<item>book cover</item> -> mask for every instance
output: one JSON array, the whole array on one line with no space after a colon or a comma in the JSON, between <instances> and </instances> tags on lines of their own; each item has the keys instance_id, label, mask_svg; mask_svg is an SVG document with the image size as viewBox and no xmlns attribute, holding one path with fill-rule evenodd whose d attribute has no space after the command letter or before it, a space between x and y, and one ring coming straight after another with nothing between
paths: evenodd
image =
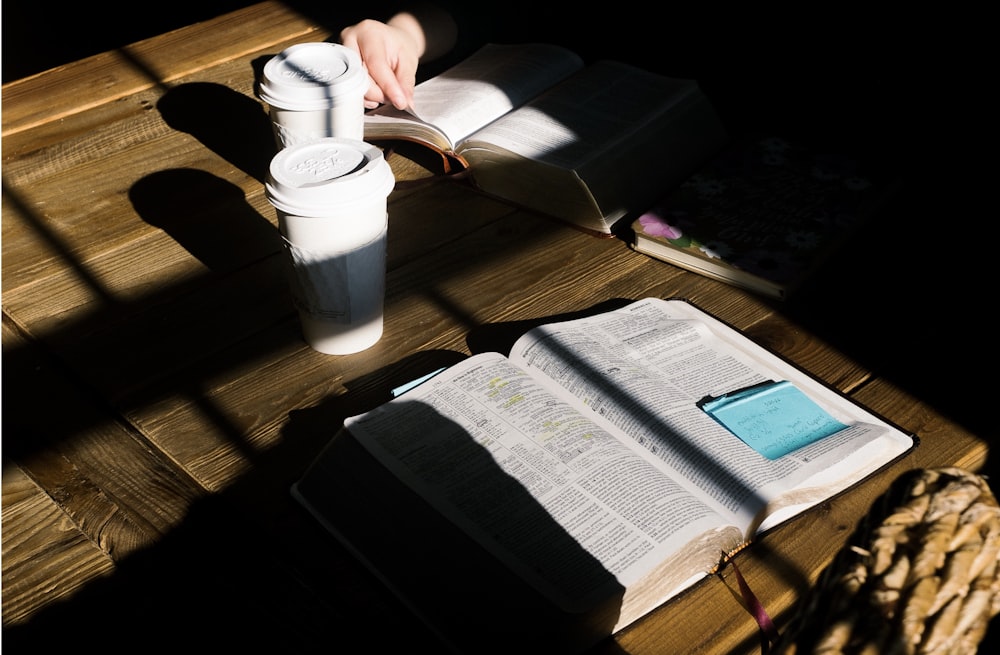
<instances>
[{"instance_id":1,"label":"book cover","mask_svg":"<svg viewBox=\"0 0 1000 655\"><path fill-rule=\"evenodd\" d=\"M638 251L698 273L783 300L801 286L857 229L873 216L877 207L891 195L894 179L872 161L846 153L819 149L780 136L756 135L737 141L630 224L631 231L623 237Z\"/></svg>"}]
</instances>

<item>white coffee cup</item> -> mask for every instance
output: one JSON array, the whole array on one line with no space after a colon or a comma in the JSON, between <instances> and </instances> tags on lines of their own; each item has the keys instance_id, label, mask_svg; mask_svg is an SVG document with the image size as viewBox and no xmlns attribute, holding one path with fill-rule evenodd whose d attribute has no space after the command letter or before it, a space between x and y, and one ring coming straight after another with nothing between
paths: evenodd
<instances>
[{"instance_id":1,"label":"white coffee cup","mask_svg":"<svg viewBox=\"0 0 1000 655\"><path fill-rule=\"evenodd\" d=\"M326 354L352 354L374 345L382 336L386 269L387 199L394 185L394 176L380 149L360 140L323 138L282 149L272 159L265 187L268 199L275 208L289 263L290 285L305 340L313 349Z\"/></svg>"},{"instance_id":2,"label":"white coffee cup","mask_svg":"<svg viewBox=\"0 0 1000 655\"><path fill-rule=\"evenodd\" d=\"M368 75L357 52L340 44L324 42L294 44L273 57L265 64L259 88L259 96L268 106L276 141L279 147L287 147L313 139L329 137L363 140L364 96L369 84Z\"/></svg>"}]
</instances>

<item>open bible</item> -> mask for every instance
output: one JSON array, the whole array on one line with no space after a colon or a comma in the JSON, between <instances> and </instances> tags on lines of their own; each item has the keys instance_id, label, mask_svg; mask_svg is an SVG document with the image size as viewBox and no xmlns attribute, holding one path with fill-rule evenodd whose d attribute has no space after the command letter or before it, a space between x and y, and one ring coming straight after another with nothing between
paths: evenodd
<instances>
[{"instance_id":1,"label":"open bible","mask_svg":"<svg viewBox=\"0 0 1000 655\"><path fill-rule=\"evenodd\" d=\"M421 143L445 155L448 163L468 170L474 184L482 191L522 207L563 220L592 233L610 236L611 225L625 214L643 212L668 187L681 181L721 148L727 138L718 115L694 80L668 78L619 62L601 61L587 67L577 53L549 44L487 45L454 67L416 86L412 111L401 111L387 105L365 113L365 140L407 140Z\"/></svg>"},{"instance_id":2,"label":"open bible","mask_svg":"<svg viewBox=\"0 0 1000 655\"><path fill-rule=\"evenodd\" d=\"M630 624L712 572L725 555L746 546L757 535L847 488L912 448L916 439L685 300L644 299L598 315L534 327L516 342L509 357L495 352L473 355L383 405L349 420L293 488L294 496L461 651L502 652L516 639L556 652L577 651ZM725 400L731 393L739 408L729 414L708 412L705 402Z\"/></svg>"}]
</instances>

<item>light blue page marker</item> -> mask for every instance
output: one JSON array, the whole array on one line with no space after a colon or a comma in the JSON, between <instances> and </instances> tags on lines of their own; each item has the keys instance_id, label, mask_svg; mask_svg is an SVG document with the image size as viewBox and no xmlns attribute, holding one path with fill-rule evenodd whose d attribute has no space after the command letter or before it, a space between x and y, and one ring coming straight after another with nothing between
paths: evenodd
<instances>
[{"instance_id":1,"label":"light blue page marker","mask_svg":"<svg viewBox=\"0 0 1000 655\"><path fill-rule=\"evenodd\" d=\"M776 459L794 450L823 438L847 427L832 417L796 387L788 381L766 383L698 403L702 409L747 444L769 459Z\"/></svg>"},{"instance_id":2,"label":"light blue page marker","mask_svg":"<svg viewBox=\"0 0 1000 655\"><path fill-rule=\"evenodd\" d=\"M439 373L445 370L446 367L442 367L414 380L392 389L390 393L393 398L395 398L433 377Z\"/></svg>"}]
</instances>

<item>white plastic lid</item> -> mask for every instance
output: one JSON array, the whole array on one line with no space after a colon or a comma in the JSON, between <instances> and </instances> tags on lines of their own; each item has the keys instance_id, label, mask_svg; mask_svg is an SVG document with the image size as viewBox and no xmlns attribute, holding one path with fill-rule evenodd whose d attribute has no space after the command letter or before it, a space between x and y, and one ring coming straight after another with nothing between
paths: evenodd
<instances>
[{"instance_id":1,"label":"white plastic lid","mask_svg":"<svg viewBox=\"0 0 1000 655\"><path fill-rule=\"evenodd\" d=\"M363 141L330 137L314 140L283 149L272 159L265 188L268 199L277 209L291 215L302 216L324 216L330 214L331 208L346 209L375 200L384 201L392 190L395 182L393 174L380 149Z\"/></svg>"},{"instance_id":2,"label":"white plastic lid","mask_svg":"<svg viewBox=\"0 0 1000 655\"><path fill-rule=\"evenodd\" d=\"M368 85L368 75L357 52L340 44L324 42L295 44L272 58L265 64L259 90L260 98L265 102L280 109L307 111L325 109L340 96L359 94L363 95Z\"/></svg>"}]
</instances>

